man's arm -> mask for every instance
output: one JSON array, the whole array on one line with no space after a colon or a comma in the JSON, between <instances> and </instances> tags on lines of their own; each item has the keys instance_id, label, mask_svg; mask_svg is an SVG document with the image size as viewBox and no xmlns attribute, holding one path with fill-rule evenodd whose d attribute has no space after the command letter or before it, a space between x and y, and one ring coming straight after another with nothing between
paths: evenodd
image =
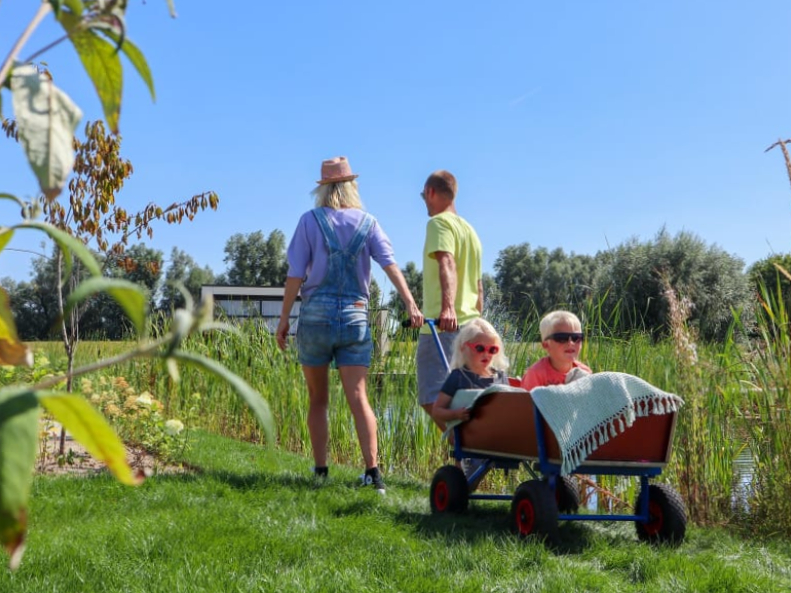
<instances>
[{"instance_id":1,"label":"man's arm","mask_svg":"<svg viewBox=\"0 0 791 593\"><path fill-rule=\"evenodd\" d=\"M433 254L439 266L439 275L441 291L441 307L439 321L439 326L442 331L456 331L458 326L455 308L455 301L457 289L457 276L455 260L451 252L438 251Z\"/></svg>"},{"instance_id":2,"label":"man's arm","mask_svg":"<svg viewBox=\"0 0 791 593\"><path fill-rule=\"evenodd\" d=\"M481 278L478 281L478 300L476 306L478 310L482 315L484 302L483 284Z\"/></svg>"}]
</instances>

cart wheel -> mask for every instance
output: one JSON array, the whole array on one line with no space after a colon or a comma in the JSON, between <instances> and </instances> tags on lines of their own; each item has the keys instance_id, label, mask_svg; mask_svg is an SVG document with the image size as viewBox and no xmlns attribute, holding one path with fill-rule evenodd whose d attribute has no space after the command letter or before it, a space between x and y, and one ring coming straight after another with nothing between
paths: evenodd
<instances>
[{"instance_id":1,"label":"cart wheel","mask_svg":"<svg viewBox=\"0 0 791 593\"><path fill-rule=\"evenodd\" d=\"M515 492L511 506L512 529L521 539L534 535L552 542L556 539L558 530L558 508L552 492L545 481L538 480L529 480L519 485Z\"/></svg>"},{"instance_id":2,"label":"cart wheel","mask_svg":"<svg viewBox=\"0 0 791 593\"><path fill-rule=\"evenodd\" d=\"M469 495L467 481L462 470L454 465L445 465L437 471L432 481L430 492L430 505L433 513L461 513L467 510Z\"/></svg>"},{"instance_id":3,"label":"cart wheel","mask_svg":"<svg viewBox=\"0 0 791 593\"><path fill-rule=\"evenodd\" d=\"M662 544L678 545L684 540L687 520L683 502L679 494L671 486L664 484L651 484L648 488L648 498L649 520L645 522L637 521L635 524L638 537L641 541ZM635 506L635 514L639 514L641 510L642 497L646 494L642 490Z\"/></svg>"},{"instance_id":4,"label":"cart wheel","mask_svg":"<svg viewBox=\"0 0 791 593\"><path fill-rule=\"evenodd\" d=\"M580 504L580 495L576 480L569 476L558 476L556 480L555 499L558 509L562 513L576 513ZM543 481L548 482L548 478L544 478Z\"/></svg>"}]
</instances>

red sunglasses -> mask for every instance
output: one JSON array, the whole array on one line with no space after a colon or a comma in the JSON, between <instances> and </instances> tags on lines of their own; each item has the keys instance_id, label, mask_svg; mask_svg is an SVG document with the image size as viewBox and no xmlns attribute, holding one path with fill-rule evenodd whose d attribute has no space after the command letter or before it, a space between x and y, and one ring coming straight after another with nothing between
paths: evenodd
<instances>
[{"instance_id":1,"label":"red sunglasses","mask_svg":"<svg viewBox=\"0 0 791 593\"><path fill-rule=\"evenodd\" d=\"M487 347L479 343L466 342L466 345L475 350L479 355L487 351ZM491 355L496 355L499 351L499 346L495 345L489 345L488 348L488 353Z\"/></svg>"}]
</instances>

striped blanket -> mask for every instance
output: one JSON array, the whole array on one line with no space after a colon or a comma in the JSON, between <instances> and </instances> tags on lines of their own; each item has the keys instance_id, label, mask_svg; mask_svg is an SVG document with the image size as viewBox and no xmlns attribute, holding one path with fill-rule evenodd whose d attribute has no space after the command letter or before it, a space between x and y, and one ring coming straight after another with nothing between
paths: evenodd
<instances>
[{"instance_id":1,"label":"striped blanket","mask_svg":"<svg viewBox=\"0 0 791 593\"><path fill-rule=\"evenodd\" d=\"M533 388L531 392L534 403L543 416L558 441L562 457L561 474L565 475L584 462L593 451L632 425L636 417L647 416L651 414L668 414L678 410L684 401L678 396L664 391L635 376L616 372L603 372L583 376L568 384Z\"/></svg>"}]
</instances>

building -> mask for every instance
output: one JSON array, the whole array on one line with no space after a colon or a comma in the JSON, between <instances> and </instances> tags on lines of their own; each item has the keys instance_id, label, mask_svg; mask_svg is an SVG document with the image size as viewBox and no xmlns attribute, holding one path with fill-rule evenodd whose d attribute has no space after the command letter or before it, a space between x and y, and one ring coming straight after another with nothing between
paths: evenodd
<instances>
[{"instance_id":1,"label":"building","mask_svg":"<svg viewBox=\"0 0 791 593\"><path fill-rule=\"evenodd\" d=\"M211 295L214 301L214 318L223 317L233 320L246 320L251 319L262 320L272 334L276 331L283 302L284 287L229 286L221 285L202 285L201 290L201 300ZM290 314L291 324L290 333L294 334L302 298L298 296L293 306Z\"/></svg>"}]
</instances>

